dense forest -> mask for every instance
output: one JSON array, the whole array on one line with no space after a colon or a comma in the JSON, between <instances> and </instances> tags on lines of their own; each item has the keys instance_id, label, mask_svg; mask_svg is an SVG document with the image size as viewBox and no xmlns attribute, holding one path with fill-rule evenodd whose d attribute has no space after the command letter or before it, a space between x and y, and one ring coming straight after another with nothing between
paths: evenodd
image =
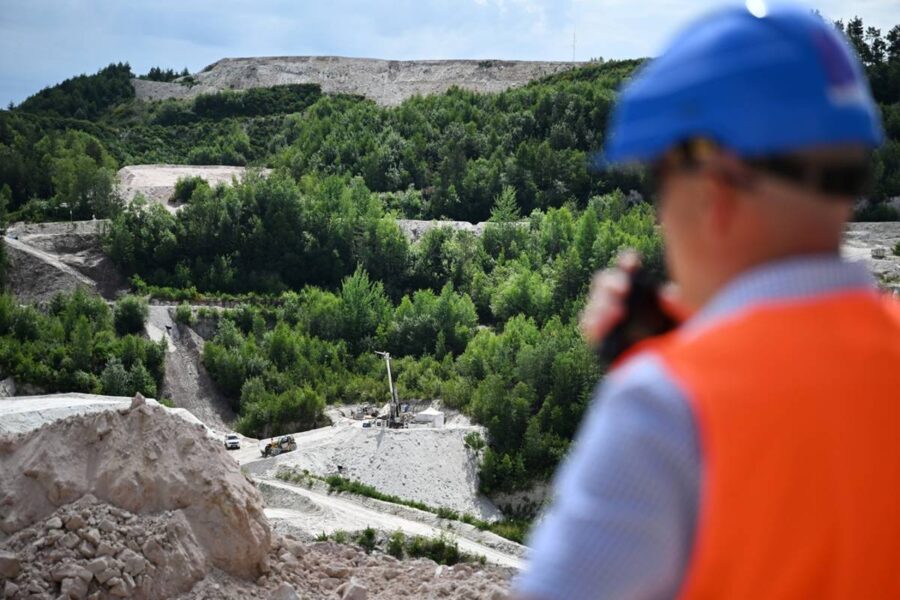
<instances>
[{"instance_id":1,"label":"dense forest","mask_svg":"<svg viewBox=\"0 0 900 600\"><path fill-rule=\"evenodd\" d=\"M191 100L170 100L154 103L133 101L132 74L128 64L111 65L94 75L76 77L44 90L10 110L0 112L0 188L8 184L12 195L9 211L27 218L62 219L70 215L58 205L66 202L66 181L54 181L55 171L83 172L84 187L103 186L109 177L100 170L145 163L218 164L283 167L297 180L310 173L360 176L371 191L390 194L390 208L408 218L446 218L476 222L486 219L501 188L512 185L522 214L571 202L582 209L590 197L619 189L649 195L650 191L640 171L595 171L590 159L599 147L617 87L641 64L641 60L597 62L498 94L478 94L456 89L444 94L409 99L398 107L384 108L358 96L323 95L317 85L296 85L203 95ZM897 218L882 201L900 195L900 25L885 34L855 18L840 27L855 46L865 66L884 117L888 140L876 153L871 208L860 218ZM191 77L156 68L143 77L192 85ZM70 168L72 154L91 158ZM90 211L93 215L108 216L111 205ZM77 131L86 135L79 141L64 138Z\"/></svg>"},{"instance_id":2,"label":"dense forest","mask_svg":"<svg viewBox=\"0 0 900 600\"><path fill-rule=\"evenodd\" d=\"M120 299L112 310L102 298L78 290L68 295L57 295L42 312L31 306L19 306L9 294L0 294L0 371L18 381L33 384L48 392L65 391L127 396L140 392L149 397L155 397L164 372L164 344L151 342L142 336L148 308L144 300L131 296Z\"/></svg>"},{"instance_id":3,"label":"dense forest","mask_svg":"<svg viewBox=\"0 0 900 600\"><path fill-rule=\"evenodd\" d=\"M36 220L110 218L103 248L129 278L136 293L186 301L176 312L178 321L212 320L217 333L205 346L203 364L239 415L238 430L261 437L323 425L325 403L385 401L384 364L373 351L390 350L401 397L435 399L465 412L488 429L487 446L482 456L481 485L485 491L514 490L550 473L567 448L602 369L579 336L576 324L591 273L608 265L621 247L639 248L656 277L663 278L661 243L648 197L652 192L641 170L598 172L591 167L618 87L642 61L597 62L502 93L486 95L455 89L385 109L361 97L323 94L317 85L295 85L197 96L194 100L135 101L129 65L111 65L92 76L79 76L42 91L0 115L0 219ZM162 377L164 349L137 335L145 306L135 297L122 298L114 308L80 293L59 297L42 310L18 306L7 295L0 298L0 370L49 389L154 395ZM884 35L856 19L840 26L861 55L885 119L888 141L876 151L873 194L860 217L869 220L898 218L886 200L900 194L900 25ZM176 215L140 199L125 207L115 191L115 172L125 164L160 163L245 165L275 169L266 177L253 172L238 186L212 188L198 178L179 182L175 193L185 205ZM446 227L433 229L413 244L400 232L397 217L489 221L481 236ZM239 298L241 306L223 311L193 311L188 303L202 297ZM142 78L190 86L190 75L156 67Z\"/></svg>"}]
</instances>

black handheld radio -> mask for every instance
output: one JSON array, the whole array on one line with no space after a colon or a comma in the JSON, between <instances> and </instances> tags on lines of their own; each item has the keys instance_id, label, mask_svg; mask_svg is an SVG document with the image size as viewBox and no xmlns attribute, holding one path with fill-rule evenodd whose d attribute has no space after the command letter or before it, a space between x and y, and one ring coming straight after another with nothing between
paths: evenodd
<instances>
[{"instance_id":1,"label":"black handheld radio","mask_svg":"<svg viewBox=\"0 0 900 600\"><path fill-rule=\"evenodd\" d=\"M630 280L630 288L625 300L625 315L605 337L597 352L602 361L609 364L613 362L633 345L645 339L668 332L677 326L678 322L664 310L660 301L658 286L654 283L646 269L641 267L632 273Z\"/></svg>"}]
</instances>

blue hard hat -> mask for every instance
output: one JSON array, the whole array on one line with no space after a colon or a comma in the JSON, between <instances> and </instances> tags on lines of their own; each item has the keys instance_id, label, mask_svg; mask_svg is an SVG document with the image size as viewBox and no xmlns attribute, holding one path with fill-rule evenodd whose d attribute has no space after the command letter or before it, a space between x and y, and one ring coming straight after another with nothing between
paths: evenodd
<instances>
[{"instance_id":1,"label":"blue hard hat","mask_svg":"<svg viewBox=\"0 0 900 600\"><path fill-rule=\"evenodd\" d=\"M735 6L706 16L686 28L660 57L650 62L625 86L613 111L603 158L609 162L653 162L674 145L691 138L708 138L740 156L749 158L775 155L823 145L861 144L867 147L879 146L883 137L879 114L858 58L835 27L807 9L791 5L765 6L762 0L749 0L748 8Z\"/></svg>"}]
</instances>

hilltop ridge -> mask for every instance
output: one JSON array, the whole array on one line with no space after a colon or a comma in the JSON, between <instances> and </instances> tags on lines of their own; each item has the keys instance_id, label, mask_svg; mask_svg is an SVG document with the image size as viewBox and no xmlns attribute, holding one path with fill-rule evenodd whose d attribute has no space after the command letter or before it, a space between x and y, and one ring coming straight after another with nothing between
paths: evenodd
<instances>
[{"instance_id":1,"label":"hilltop ridge","mask_svg":"<svg viewBox=\"0 0 900 600\"><path fill-rule=\"evenodd\" d=\"M224 58L208 66L190 78L174 82L161 82L138 79L132 79L137 99L156 100L171 98L188 99L205 93L292 84L310 83L320 85L323 92L359 95L374 100L378 105L393 106L412 96L442 93L454 86L481 93L498 92L585 64L580 62L519 61L499 60L421 60L407 61L329 56L283 56L272 57Z\"/></svg>"}]
</instances>

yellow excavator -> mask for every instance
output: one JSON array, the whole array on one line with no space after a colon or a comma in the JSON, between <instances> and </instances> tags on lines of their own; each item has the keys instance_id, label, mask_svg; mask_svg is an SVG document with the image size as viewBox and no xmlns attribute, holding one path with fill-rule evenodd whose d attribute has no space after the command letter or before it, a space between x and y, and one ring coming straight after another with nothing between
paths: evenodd
<instances>
[{"instance_id":1,"label":"yellow excavator","mask_svg":"<svg viewBox=\"0 0 900 600\"><path fill-rule=\"evenodd\" d=\"M264 446L261 451L263 457L276 456L280 454L293 451L297 449L297 445L292 435L286 435L270 439Z\"/></svg>"}]
</instances>

